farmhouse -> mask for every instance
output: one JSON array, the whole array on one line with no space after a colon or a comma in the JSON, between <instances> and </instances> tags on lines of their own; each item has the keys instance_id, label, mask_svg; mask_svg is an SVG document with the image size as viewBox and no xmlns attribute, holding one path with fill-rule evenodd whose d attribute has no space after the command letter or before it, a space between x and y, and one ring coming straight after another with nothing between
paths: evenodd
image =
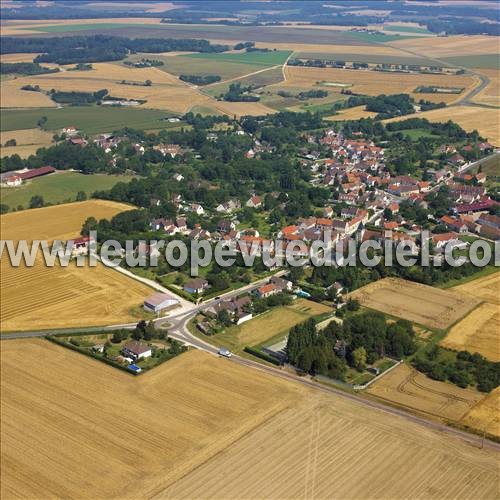
<instances>
[{"instance_id":1,"label":"farmhouse","mask_svg":"<svg viewBox=\"0 0 500 500\"><path fill-rule=\"evenodd\" d=\"M131 359L137 360L145 358L151 357L152 355L151 347L144 343L137 341L133 340L125 344L122 349L122 354L126 357L133 358Z\"/></svg>"},{"instance_id":2,"label":"farmhouse","mask_svg":"<svg viewBox=\"0 0 500 500\"><path fill-rule=\"evenodd\" d=\"M196 278L186 283L183 288L186 292L194 294L200 294L202 293L208 288L209 284L207 280L200 278Z\"/></svg>"},{"instance_id":3,"label":"farmhouse","mask_svg":"<svg viewBox=\"0 0 500 500\"><path fill-rule=\"evenodd\" d=\"M19 173L17 174L23 181L26 180L42 176L56 172L55 168L51 166L45 166L38 168Z\"/></svg>"},{"instance_id":4,"label":"farmhouse","mask_svg":"<svg viewBox=\"0 0 500 500\"><path fill-rule=\"evenodd\" d=\"M90 245L95 241L93 237L87 236L83 236L70 241L67 243L72 243L73 247L72 248L72 256L87 255L89 250Z\"/></svg>"},{"instance_id":5,"label":"farmhouse","mask_svg":"<svg viewBox=\"0 0 500 500\"><path fill-rule=\"evenodd\" d=\"M223 310L227 311L234 322L239 325L240 324L251 319L252 319L252 313L249 308L250 308L251 300L249 296L245 296L241 297L235 298L226 301L222 301L218 303L214 306L214 311L216 314Z\"/></svg>"},{"instance_id":6,"label":"farmhouse","mask_svg":"<svg viewBox=\"0 0 500 500\"><path fill-rule=\"evenodd\" d=\"M8 174L3 174L0 178L0 183L2 186L11 187L17 187L21 185L23 181L21 177L16 174L10 173Z\"/></svg>"},{"instance_id":7,"label":"farmhouse","mask_svg":"<svg viewBox=\"0 0 500 500\"><path fill-rule=\"evenodd\" d=\"M166 309L170 308L174 306L179 305L180 301L175 296L165 293L158 292L148 297L144 301L143 306L145 310L156 313L157 314Z\"/></svg>"}]
</instances>

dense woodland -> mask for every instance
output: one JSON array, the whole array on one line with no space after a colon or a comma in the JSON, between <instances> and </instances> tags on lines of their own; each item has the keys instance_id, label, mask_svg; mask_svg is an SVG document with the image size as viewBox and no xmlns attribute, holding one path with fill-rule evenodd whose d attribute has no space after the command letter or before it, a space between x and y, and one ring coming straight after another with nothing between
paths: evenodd
<instances>
[{"instance_id":1,"label":"dense woodland","mask_svg":"<svg viewBox=\"0 0 500 500\"><path fill-rule=\"evenodd\" d=\"M61 43L61 37L28 38L12 37L2 37L1 54L18 53L42 53L34 59L35 63L49 62L48 63L66 64L86 62L99 62L121 60L127 57L129 53L141 52L146 53L156 53L173 51L210 52L223 52L230 48L225 45L214 45L206 40L190 39L144 38L137 38L133 39L122 37L103 35L95 35L91 36L72 36L64 37L64 43Z\"/></svg>"},{"instance_id":2,"label":"dense woodland","mask_svg":"<svg viewBox=\"0 0 500 500\"><path fill-rule=\"evenodd\" d=\"M54 73L60 72L59 68L52 68L44 67L37 63L21 62L23 63L0 63L0 74L12 74L29 75L27 76L36 75Z\"/></svg>"}]
</instances>

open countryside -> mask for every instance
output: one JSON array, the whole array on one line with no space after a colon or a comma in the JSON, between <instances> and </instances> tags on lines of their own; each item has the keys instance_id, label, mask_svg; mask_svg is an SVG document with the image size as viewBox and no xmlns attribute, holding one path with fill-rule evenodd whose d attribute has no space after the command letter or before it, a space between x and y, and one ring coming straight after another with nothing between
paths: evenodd
<instances>
[{"instance_id":1,"label":"open countryside","mask_svg":"<svg viewBox=\"0 0 500 500\"><path fill-rule=\"evenodd\" d=\"M500 276L492 250L500 240L499 3L491 0L321 0L43 1L1 0L0 5L0 363L0 495L2 499L201 499L492 500L498 498L500 437ZM40 251L32 265L13 265L7 253L21 240L72 243L71 259L50 267ZM317 265L327 247L350 249L358 248L357 258ZM402 253L425 257L424 238L430 234L429 266L399 258ZM104 249L122 244L120 267L108 267ZM394 248L390 266L383 254ZM466 258L455 266L449 255Z\"/></svg>"}]
</instances>

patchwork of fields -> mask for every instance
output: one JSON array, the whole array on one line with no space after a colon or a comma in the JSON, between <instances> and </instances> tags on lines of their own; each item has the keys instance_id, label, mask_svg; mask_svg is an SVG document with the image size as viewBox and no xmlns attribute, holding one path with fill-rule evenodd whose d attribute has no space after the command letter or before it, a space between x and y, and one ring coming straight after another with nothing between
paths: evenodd
<instances>
[{"instance_id":1,"label":"patchwork of fields","mask_svg":"<svg viewBox=\"0 0 500 500\"><path fill-rule=\"evenodd\" d=\"M464 316L479 304L480 300L452 289L444 290L413 282L395 278L386 278L367 285L351 293L349 297L359 300L361 305L432 328L446 329Z\"/></svg>"},{"instance_id":2,"label":"patchwork of fields","mask_svg":"<svg viewBox=\"0 0 500 500\"><path fill-rule=\"evenodd\" d=\"M333 490L341 498L358 498L370 496L397 498L494 497L499 477L495 451L482 450L403 419L364 407L338 397L307 391L299 386L197 351L187 353L138 378L134 377L42 340L8 341L2 348L2 496L36 496L42 488L46 495L88 498L102 497L217 498L328 498Z\"/></svg>"}]
</instances>

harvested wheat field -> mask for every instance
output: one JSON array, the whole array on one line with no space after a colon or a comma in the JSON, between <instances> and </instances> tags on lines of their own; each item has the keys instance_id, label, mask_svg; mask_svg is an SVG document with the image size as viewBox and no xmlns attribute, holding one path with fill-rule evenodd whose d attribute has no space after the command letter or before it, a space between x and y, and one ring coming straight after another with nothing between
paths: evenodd
<instances>
[{"instance_id":1,"label":"harvested wheat field","mask_svg":"<svg viewBox=\"0 0 500 500\"><path fill-rule=\"evenodd\" d=\"M495 436L500 437L500 386L494 390L484 399L474 406L470 411L460 422L462 424L482 432Z\"/></svg>"},{"instance_id":2,"label":"harvested wheat field","mask_svg":"<svg viewBox=\"0 0 500 500\"><path fill-rule=\"evenodd\" d=\"M139 317L133 310L139 310L145 298L154 292L151 288L122 274L117 271L99 264L95 267L77 267L73 262L67 267L58 266L50 267L45 266L43 260L38 258L34 267L11 267L6 260L2 259L1 267L0 318L0 329L4 332L99 326L137 321Z\"/></svg>"},{"instance_id":3,"label":"harvested wheat field","mask_svg":"<svg viewBox=\"0 0 500 500\"><path fill-rule=\"evenodd\" d=\"M82 225L88 217L93 216L98 220L104 218L110 218L121 212L134 209L132 205L105 200L95 200L78 202L16 212L2 215L0 219L2 239L18 241L22 239L33 240L40 240L45 239L49 241L57 239L70 239L79 235Z\"/></svg>"},{"instance_id":4,"label":"harvested wheat field","mask_svg":"<svg viewBox=\"0 0 500 500\"><path fill-rule=\"evenodd\" d=\"M257 116L271 114L277 111L271 108L270 108L259 102L232 102L220 101L210 98L205 104L219 112L225 114L232 116L234 115L238 118L242 116L249 115Z\"/></svg>"},{"instance_id":5,"label":"harvested wheat field","mask_svg":"<svg viewBox=\"0 0 500 500\"><path fill-rule=\"evenodd\" d=\"M156 498L195 499L229 498L270 499L342 498L346 499L379 498L397 499L404 498L494 498L497 492L498 471L496 454L461 444L423 428L371 410L363 409L342 399L312 393L295 408L283 411L224 451L165 490Z\"/></svg>"},{"instance_id":6,"label":"harvested wheat field","mask_svg":"<svg viewBox=\"0 0 500 500\"><path fill-rule=\"evenodd\" d=\"M416 74L392 73L363 70L352 70L328 68L315 68L286 66L286 82L278 84L282 88L290 87L317 88L318 82L329 82L353 85L349 89L357 93L369 95L408 93L418 100L423 98L433 101L443 101L450 103L456 100L460 97L452 94L425 94L413 93L418 86L427 85L462 87L466 89L472 88L478 84L478 77L461 75L460 76ZM341 88L329 87L327 91L340 93Z\"/></svg>"},{"instance_id":7,"label":"harvested wheat field","mask_svg":"<svg viewBox=\"0 0 500 500\"><path fill-rule=\"evenodd\" d=\"M500 309L498 305L487 303L478 307L453 327L443 340L440 343L443 347L459 351L466 350L472 353L476 352L495 362L500 362Z\"/></svg>"},{"instance_id":8,"label":"harvested wheat field","mask_svg":"<svg viewBox=\"0 0 500 500\"><path fill-rule=\"evenodd\" d=\"M42 90L46 92L53 88L60 91L71 91L94 92L106 88L111 96L123 98L148 101L142 107L185 113L193 106L203 104L210 100L191 86L186 85L176 77L156 68L131 68L120 64L108 63L94 63L92 71L63 71L55 73L30 77L22 77L2 82L2 90L5 95L6 101L2 98L2 107L30 107L43 106L43 104L27 104L22 101L23 97L33 100L48 101L52 106L56 105L47 95L37 92L23 91L19 89L26 84L39 85ZM143 85L146 80L151 80L152 86ZM135 85L121 84L122 80Z\"/></svg>"},{"instance_id":9,"label":"harvested wheat field","mask_svg":"<svg viewBox=\"0 0 500 500\"><path fill-rule=\"evenodd\" d=\"M14 53L10 54L0 54L0 63L14 63L29 62L33 62L34 58L40 54L38 53Z\"/></svg>"},{"instance_id":10,"label":"harvested wheat field","mask_svg":"<svg viewBox=\"0 0 500 500\"><path fill-rule=\"evenodd\" d=\"M471 36L455 35L457 36L439 37L435 37L431 40L423 38L413 38L391 42L387 45L397 48L405 49L423 55L430 57L453 57L455 56L488 54L495 51L495 37L484 35L475 35Z\"/></svg>"},{"instance_id":11,"label":"harvested wheat field","mask_svg":"<svg viewBox=\"0 0 500 500\"><path fill-rule=\"evenodd\" d=\"M0 329L4 331L33 330L57 328L108 325L116 323L133 322L138 318L130 311L141 305L144 298L152 292L150 288L111 269L100 265L96 267L76 267L73 263L67 267L46 267L40 254L32 267L22 266L12 267L7 257L2 258L0 280ZM2 238L6 240L37 239L68 239L78 236L82 225L87 217L108 218L131 207L127 205L107 201L93 200L83 202L18 212L4 215L0 218Z\"/></svg>"},{"instance_id":12,"label":"harvested wheat field","mask_svg":"<svg viewBox=\"0 0 500 500\"><path fill-rule=\"evenodd\" d=\"M466 350L470 352L477 352L489 359L496 362L500 361L500 273L495 273L452 288L477 299L486 301L455 325L441 342L441 346L456 350Z\"/></svg>"},{"instance_id":13,"label":"harvested wheat field","mask_svg":"<svg viewBox=\"0 0 500 500\"><path fill-rule=\"evenodd\" d=\"M0 147L0 156L10 156L16 154L23 158L26 158L30 155L35 153L38 148L51 146L52 142L53 134L37 128L35 129L16 130L5 132L0 132L0 146L2 146L8 141L13 139L17 142L16 146L4 147Z\"/></svg>"},{"instance_id":14,"label":"harvested wheat field","mask_svg":"<svg viewBox=\"0 0 500 500\"><path fill-rule=\"evenodd\" d=\"M410 118L425 118L432 122L446 122L450 120L454 121L464 129L469 132L476 130L484 137L495 145L500 145L500 109L469 106L454 106L452 107L439 109L393 118L384 122L386 122L406 120Z\"/></svg>"},{"instance_id":15,"label":"harvested wheat field","mask_svg":"<svg viewBox=\"0 0 500 500\"><path fill-rule=\"evenodd\" d=\"M39 92L25 91L21 90L21 87L30 83L26 77L21 78L16 78L5 80L3 80L0 89L0 103L2 108L34 108L38 107L43 108L47 108L56 107L56 103L46 95Z\"/></svg>"},{"instance_id":16,"label":"harvested wheat field","mask_svg":"<svg viewBox=\"0 0 500 500\"><path fill-rule=\"evenodd\" d=\"M484 395L477 391L468 389L464 389L448 383L433 380L405 364L401 364L370 386L366 392L383 400L441 419L451 421L458 421L473 408L475 404L483 399Z\"/></svg>"},{"instance_id":17,"label":"harvested wheat field","mask_svg":"<svg viewBox=\"0 0 500 500\"><path fill-rule=\"evenodd\" d=\"M476 279L455 287L453 289L470 295L492 304L500 305L500 272L495 272L495 273Z\"/></svg>"},{"instance_id":18,"label":"harvested wheat field","mask_svg":"<svg viewBox=\"0 0 500 500\"><path fill-rule=\"evenodd\" d=\"M188 352L137 378L99 362L43 340L3 341L1 354L2 414L1 440L2 458L2 498L39 498L41 493L44 498L150 498L169 484L223 450L282 410L291 406L297 399L299 387L198 351Z\"/></svg>"},{"instance_id":19,"label":"harvested wheat field","mask_svg":"<svg viewBox=\"0 0 500 500\"><path fill-rule=\"evenodd\" d=\"M472 101L477 103L500 107L500 72L496 69L492 69L481 68L479 69L473 70L484 75L489 79L489 83L486 88L477 95L473 97Z\"/></svg>"},{"instance_id":20,"label":"harvested wheat field","mask_svg":"<svg viewBox=\"0 0 500 500\"><path fill-rule=\"evenodd\" d=\"M360 301L361 305L432 328L446 329L469 312L479 304L479 300L454 290L444 290L421 284L396 278L386 278L367 285L353 292L349 296Z\"/></svg>"},{"instance_id":21,"label":"harvested wheat field","mask_svg":"<svg viewBox=\"0 0 500 500\"><path fill-rule=\"evenodd\" d=\"M38 497L42 490L45 497L111 498L330 498L333 490L338 498L452 498L495 498L498 480L497 453L487 448L481 450L456 439L391 415L363 407L339 397L319 393L222 359L193 350L137 378L42 340L7 341L2 346L2 496Z\"/></svg>"}]
</instances>

